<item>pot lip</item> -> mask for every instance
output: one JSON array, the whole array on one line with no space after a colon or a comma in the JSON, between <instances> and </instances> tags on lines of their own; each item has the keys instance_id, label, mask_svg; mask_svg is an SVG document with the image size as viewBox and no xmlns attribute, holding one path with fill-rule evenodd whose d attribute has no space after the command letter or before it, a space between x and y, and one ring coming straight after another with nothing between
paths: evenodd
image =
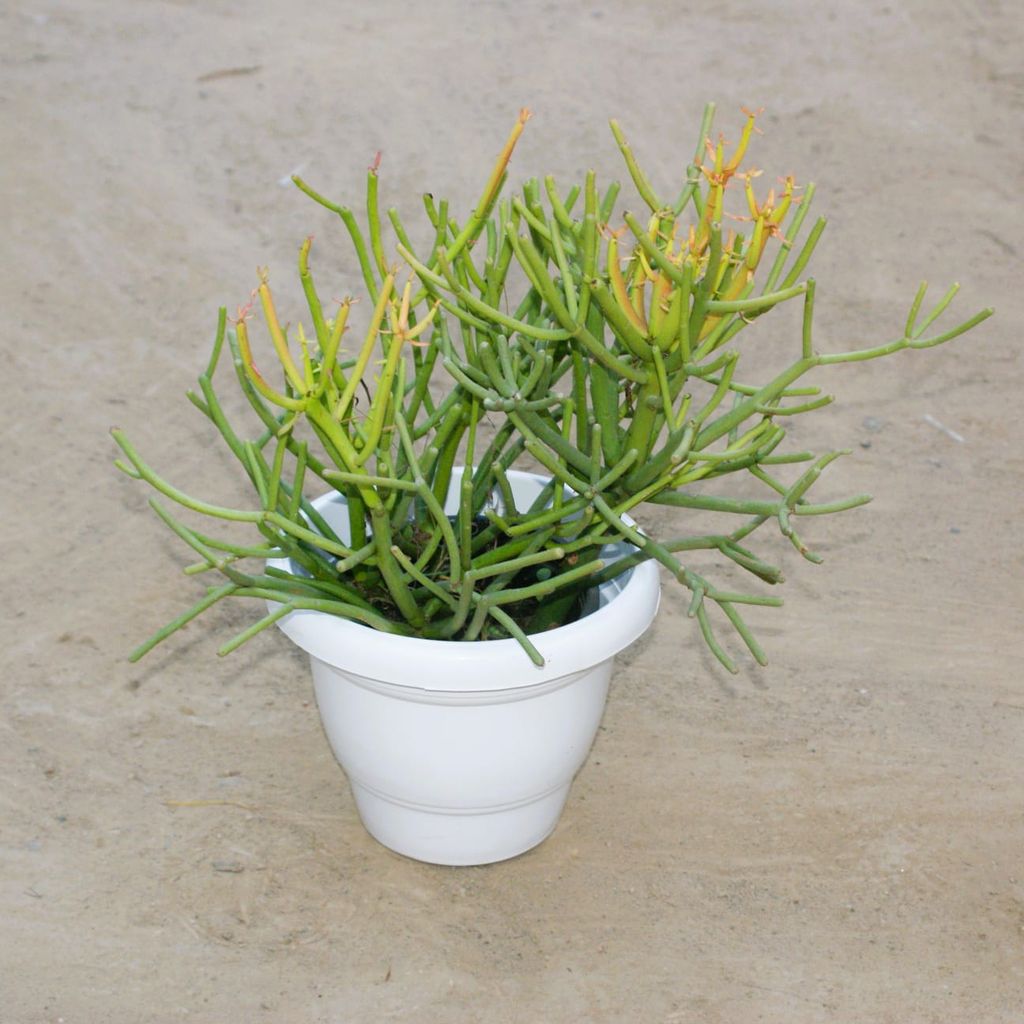
<instances>
[{"instance_id":1,"label":"pot lip","mask_svg":"<svg viewBox=\"0 0 1024 1024\"><path fill-rule=\"evenodd\" d=\"M379 681L426 691L466 692L525 688L590 669L612 658L645 633L656 615L661 595L657 565L649 559L599 588L600 607L574 622L529 637L545 660L544 666L535 666L514 638L480 641L452 641L400 636L318 611L295 610L276 623L289 638L312 657L341 670ZM545 476L514 470L507 472L511 482L546 482ZM327 492L311 502L319 510L340 500L338 492ZM272 559L267 566L289 569L290 559Z\"/></svg>"}]
</instances>

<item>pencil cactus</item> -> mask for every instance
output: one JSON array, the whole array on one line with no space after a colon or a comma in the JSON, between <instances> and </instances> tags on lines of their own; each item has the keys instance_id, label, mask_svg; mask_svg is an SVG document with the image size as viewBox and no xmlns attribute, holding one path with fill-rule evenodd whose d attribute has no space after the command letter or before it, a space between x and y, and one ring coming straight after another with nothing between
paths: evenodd
<instances>
[{"instance_id":1,"label":"pencil cactus","mask_svg":"<svg viewBox=\"0 0 1024 1024\"><path fill-rule=\"evenodd\" d=\"M819 218L797 246L815 192L790 178L758 200L754 171L743 166L757 116L749 111L735 149L711 140L712 107L708 105L697 149L677 198L658 196L614 121L611 129L646 213L623 213L621 226L612 230L620 184L599 191L594 172L563 194L551 177L526 182L518 194L502 199L509 159L530 114L522 111L475 208L461 225L444 202L423 197L434 236L428 255L417 255L395 209L386 212L396 243L388 244L377 199L379 160L368 170L366 234L351 211L326 199L296 177L298 187L342 219L353 246L371 312L351 345L353 300L325 312L309 265L310 239L299 250L299 271L311 329L283 327L266 275L231 325L221 309L212 357L190 398L215 426L251 481L259 506L250 510L217 507L188 496L152 471L120 430L112 431L126 458L117 465L179 505L212 518L252 522L262 539L242 547L207 535L151 501L159 516L201 557L186 573L218 572L225 580L133 653L135 658L217 601L229 596L268 599L278 607L220 649L224 654L293 609L319 609L395 633L454 641L513 635L537 664L543 659L529 637L578 614L583 593L652 557L692 594L689 609L711 650L728 669L736 666L713 632L709 608L718 608L759 662L766 660L738 607L782 604L774 595L725 591L686 565L686 552L709 549L768 585L782 582L781 570L748 547L751 535L770 523L806 558L818 562L793 526L798 519L861 506L868 495L816 505L806 495L824 468L842 453L784 452L785 423L833 401L799 380L816 367L942 344L972 328L992 313L987 309L941 333L925 333L954 297L956 285L923 317L924 284L915 297L902 335L874 348L821 355L812 344L815 281L803 275L826 222ZM803 303L802 332L787 363L765 384L740 381L738 334L768 311L793 299ZM632 525L627 516L646 502L738 517L733 530L661 538ZM246 441L227 420L212 384L226 341L238 382L262 428ZM312 476L345 495L349 532L342 538L318 515L305 494ZM517 508L506 475L512 466L530 458L551 477L530 508ZM249 322L258 308L280 370L271 380L255 367ZM736 473L755 481L763 496L745 500L715 493L715 483ZM748 233L724 229L727 195L741 181ZM247 559L290 556L298 572L244 568ZM453 466L464 463L455 516L445 514ZM623 540L633 551L606 562L603 552ZM787 482L776 476L792 463L805 468Z\"/></svg>"}]
</instances>

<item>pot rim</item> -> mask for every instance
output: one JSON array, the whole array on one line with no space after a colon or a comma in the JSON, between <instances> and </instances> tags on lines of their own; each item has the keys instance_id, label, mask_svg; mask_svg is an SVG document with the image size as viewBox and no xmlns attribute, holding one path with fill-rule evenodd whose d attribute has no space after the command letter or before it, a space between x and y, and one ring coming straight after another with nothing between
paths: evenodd
<instances>
[{"instance_id":1,"label":"pot rim","mask_svg":"<svg viewBox=\"0 0 1024 1024\"><path fill-rule=\"evenodd\" d=\"M491 691L532 686L587 670L614 657L641 636L653 621L661 598L657 565L649 559L598 588L599 607L573 622L529 637L546 662L536 667L515 638L479 641L438 640L389 634L321 611L295 610L276 622L279 629L312 657L350 673L381 682L435 692ZM547 477L510 469L509 482L528 485L547 482ZM314 499L312 503L320 512L328 505L342 503L342 496L334 490ZM294 571L290 558L268 560L267 566ZM453 471L453 486L462 471Z\"/></svg>"}]
</instances>

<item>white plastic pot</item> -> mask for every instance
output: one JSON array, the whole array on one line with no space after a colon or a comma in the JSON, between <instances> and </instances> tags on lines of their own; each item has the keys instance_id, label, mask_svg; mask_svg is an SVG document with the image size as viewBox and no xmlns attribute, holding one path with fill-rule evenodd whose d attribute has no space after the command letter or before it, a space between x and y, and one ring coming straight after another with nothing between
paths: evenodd
<instances>
[{"instance_id":1,"label":"white plastic pot","mask_svg":"<svg viewBox=\"0 0 1024 1024\"><path fill-rule=\"evenodd\" d=\"M347 775L365 828L382 844L406 856L440 865L478 865L511 858L542 842L556 827L573 779L588 754L602 717L615 655L639 637L652 622L659 603L658 572L653 562L645 562L599 588L594 609L577 621L530 637L546 662L537 668L514 639L472 642L440 641L394 636L320 612L295 611L277 624L310 658L317 701L330 745ZM313 502L341 538L347 536L347 513L342 496L332 493ZM529 506L545 484L544 478L514 470L509 475L518 508ZM455 470L447 512L455 512L461 471ZM611 544L604 557L614 557L627 549ZM287 560L267 563L295 571Z\"/></svg>"}]
</instances>

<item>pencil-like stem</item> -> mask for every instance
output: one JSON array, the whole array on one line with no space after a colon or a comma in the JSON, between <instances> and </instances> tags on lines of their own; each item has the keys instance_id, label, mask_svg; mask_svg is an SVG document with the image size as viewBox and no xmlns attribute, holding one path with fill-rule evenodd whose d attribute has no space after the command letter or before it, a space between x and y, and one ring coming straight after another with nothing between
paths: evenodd
<instances>
[{"instance_id":1,"label":"pencil-like stem","mask_svg":"<svg viewBox=\"0 0 1024 1024\"><path fill-rule=\"evenodd\" d=\"M993 313L987 308L949 327L939 324L959 290L955 283L926 311L927 285L919 286L899 335L884 342L818 352L813 332L817 283L805 273L826 227L821 216L803 234L816 188L786 177L780 190L761 188L745 160L758 115L747 111L734 146L711 136L714 105L704 108L696 149L664 202L616 122L610 128L636 195L614 224L620 183L599 183L593 170L565 189L551 176L526 181L517 194L504 194L511 160L530 113L521 110L471 209L426 193L425 255L418 255L398 209L380 212L381 160L368 167L360 216L294 178L299 189L341 219L364 295L326 308L314 278L312 237L299 247L298 271L310 333L278 303L261 271L249 303L231 321L221 308L206 369L188 396L241 469L254 498L239 508L194 497L153 470L119 428L111 432L122 453L115 466L174 504L150 501L157 516L198 558L185 573L226 579L132 653L134 660L228 595L274 602L278 606L220 647L226 654L294 611L315 610L396 634L453 640L514 637L537 665L544 661L529 630L564 624L587 588L619 579L652 558L689 592L688 612L715 657L732 672L737 664L716 632L724 622L759 664L765 655L739 608L781 604L776 595L723 589L689 564L697 551L774 588L784 575L762 543L791 544L807 561L820 561L794 526L866 504L868 495L816 497L822 472L843 452L819 453L786 443L794 424L835 400L808 380L818 368L940 346L975 328ZM800 327L793 343L757 342L759 376L751 376L742 330L802 296ZM247 435L214 383L226 345L254 429ZM651 503L679 516L683 533L654 530L642 513ZM193 518L256 528L251 542L195 528ZM524 499L514 469L541 469L542 484ZM340 508L326 509L311 495L325 486ZM257 343L248 323L260 318L271 345ZM260 372L256 356L267 350L275 362L272 374ZM252 558L288 561L247 572Z\"/></svg>"}]
</instances>

